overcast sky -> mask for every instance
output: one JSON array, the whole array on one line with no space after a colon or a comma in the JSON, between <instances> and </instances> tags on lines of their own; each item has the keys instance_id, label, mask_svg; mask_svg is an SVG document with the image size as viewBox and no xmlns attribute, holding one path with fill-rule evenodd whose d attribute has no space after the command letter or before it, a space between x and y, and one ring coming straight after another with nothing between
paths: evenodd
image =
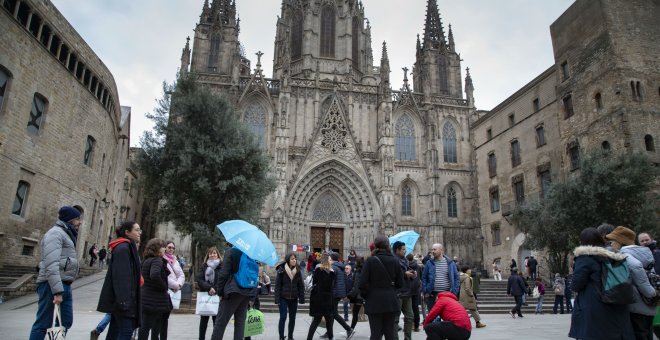
<instances>
[{"instance_id":1,"label":"overcast sky","mask_svg":"<svg viewBox=\"0 0 660 340\"><path fill-rule=\"evenodd\" d=\"M111 71L117 83L121 105L132 107L131 146L138 146L140 136L152 126L144 114L153 110L156 99L162 96L162 81L174 82L186 36L191 36L201 13L203 0L52 0L56 6ZM490 110L554 63L549 27L573 2L572 0L533 1L529 0L438 0L440 15L446 31L451 23L457 51L462 57L463 79L465 68L469 66L475 89L475 100L478 109ZM412 68L415 58L416 34L423 34L427 0L363 0L365 14L371 25L374 63L379 66L382 42L387 42L390 61L392 86L395 90L401 87L403 75L402 67ZM263 66L267 77L271 77L276 21L281 12L281 0L236 0L241 26L240 39L253 66L256 65L256 51L264 51Z\"/></svg>"}]
</instances>

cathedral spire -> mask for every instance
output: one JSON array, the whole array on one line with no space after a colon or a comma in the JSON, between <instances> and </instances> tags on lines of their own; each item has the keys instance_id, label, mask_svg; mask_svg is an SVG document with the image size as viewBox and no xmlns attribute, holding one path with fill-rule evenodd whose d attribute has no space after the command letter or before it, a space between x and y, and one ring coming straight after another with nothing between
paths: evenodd
<instances>
[{"instance_id":1,"label":"cathedral spire","mask_svg":"<svg viewBox=\"0 0 660 340\"><path fill-rule=\"evenodd\" d=\"M235 24L236 20L236 7L235 0L212 0L210 7L212 21L216 21L219 20L221 24L226 25L231 25Z\"/></svg>"},{"instance_id":2,"label":"cathedral spire","mask_svg":"<svg viewBox=\"0 0 660 340\"><path fill-rule=\"evenodd\" d=\"M474 88L471 76L469 66L467 69L466 67L465 87L465 91L467 99L469 106L474 107Z\"/></svg>"},{"instance_id":3,"label":"cathedral spire","mask_svg":"<svg viewBox=\"0 0 660 340\"><path fill-rule=\"evenodd\" d=\"M390 91L390 68L388 55L386 42L384 40L382 50L380 67L381 85L381 93L386 93Z\"/></svg>"},{"instance_id":4,"label":"cathedral spire","mask_svg":"<svg viewBox=\"0 0 660 340\"><path fill-rule=\"evenodd\" d=\"M448 39L449 46L449 50L454 51L455 51L455 46L453 34L451 24L449 24Z\"/></svg>"},{"instance_id":5,"label":"cathedral spire","mask_svg":"<svg viewBox=\"0 0 660 340\"><path fill-rule=\"evenodd\" d=\"M184 48L182 51L181 61L180 72L180 76L183 77L188 73L188 68L190 64L191 53L190 46L189 41L190 43L190 37L186 37L186 43Z\"/></svg>"},{"instance_id":6,"label":"cathedral spire","mask_svg":"<svg viewBox=\"0 0 660 340\"><path fill-rule=\"evenodd\" d=\"M210 11L209 2L208 0L205 0L203 6L202 12L200 16L200 22L207 22L209 19L209 15Z\"/></svg>"},{"instance_id":7,"label":"cathedral spire","mask_svg":"<svg viewBox=\"0 0 660 340\"><path fill-rule=\"evenodd\" d=\"M446 43L444 31L440 17L436 0L428 0L427 6L425 27L424 30L424 49L437 48L445 47Z\"/></svg>"}]
</instances>

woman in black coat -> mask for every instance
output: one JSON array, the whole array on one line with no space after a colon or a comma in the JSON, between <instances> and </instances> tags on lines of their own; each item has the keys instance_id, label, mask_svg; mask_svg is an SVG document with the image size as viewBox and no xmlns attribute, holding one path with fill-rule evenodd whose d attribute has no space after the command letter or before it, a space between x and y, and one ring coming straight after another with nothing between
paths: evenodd
<instances>
[{"instance_id":1,"label":"woman in black coat","mask_svg":"<svg viewBox=\"0 0 660 340\"><path fill-rule=\"evenodd\" d=\"M374 241L375 249L373 255L367 259L363 268L359 281L359 288L365 300L365 310L369 317L369 322L371 333L370 340L381 340L384 334L386 340L392 340L396 338L395 321L399 314L400 310L400 303L397 294L398 289L402 287L403 283L403 272L398 260L391 252L388 238L383 235L378 235Z\"/></svg>"},{"instance_id":2,"label":"woman in black coat","mask_svg":"<svg viewBox=\"0 0 660 340\"><path fill-rule=\"evenodd\" d=\"M298 303L304 304L304 286L301 269L297 262L297 256L293 253L288 253L285 258L285 262L276 267L275 294L275 303L279 305L279 309L280 315L278 327L279 335L281 340L286 339L284 336L284 328L288 314L289 318L288 333L288 339L293 339L293 335L295 327L295 320L297 312Z\"/></svg>"},{"instance_id":3,"label":"woman in black coat","mask_svg":"<svg viewBox=\"0 0 660 340\"><path fill-rule=\"evenodd\" d=\"M352 314L351 329L355 329L359 318L359 313L364 303L364 300L360 292L358 287L363 266L364 266L364 257L360 256L355 258L355 265L353 275L353 286L351 290L348 294L348 297L352 305Z\"/></svg>"},{"instance_id":4,"label":"woman in black coat","mask_svg":"<svg viewBox=\"0 0 660 340\"><path fill-rule=\"evenodd\" d=\"M148 241L144 253L144 259L142 265L142 274L144 281L141 291L143 302L142 314L143 322L139 330L138 340L147 340L151 330L152 334L151 339L159 339L160 335L160 327L163 316L172 310L172 305L170 297L168 293L167 278L169 274L166 261L162 256L165 250L166 243L161 239L156 238Z\"/></svg>"},{"instance_id":5,"label":"woman in black coat","mask_svg":"<svg viewBox=\"0 0 660 340\"><path fill-rule=\"evenodd\" d=\"M112 314L110 325L106 339L131 340L134 329L140 326L141 318L141 298L140 294L141 266L136 243L140 241L141 230L138 224L128 220L115 230L117 239L110 243L112 258L108 265L108 270L102 288L97 308L98 311Z\"/></svg>"},{"instance_id":6,"label":"woman in black coat","mask_svg":"<svg viewBox=\"0 0 660 340\"><path fill-rule=\"evenodd\" d=\"M307 339L312 340L317 327L320 324L321 318L325 318L328 338L333 339L333 288L335 274L329 262L329 255L326 253L322 253L319 264L313 272L313 288L310 294L310 304L309 313L313 320L310 326Z\"/></svg>"},{"instance_id":7,"label":"woman in black coat","mask_svg":"<svg viewBox=\"0 0 660 340\"><path fill-rule=\"evenodd\" d=\"M199 288L199 292L205 292L212 296L217 294L215 289L220 275L221 265L223 260L219 253L218 249L215 247L210 247L207 251L203 264L198 272L197 278L197 283ZM207 315L200 315L199 334L199 339L204 340L207 329L209 318ZM214 326L216 319L216 315L212 315L213 324Z\"/></svg>"},{"instance_id":8,"label":"woman in black coat","mask_svg":"<svg viewBox=\"0 0 660 340\"><path fill-rule=\"evenodd\" d=\"M603 263L610 261L620 261L625 259L625 255L611 252L604 248L605 244L603 239L595 228L585 228L580 235L580 245L573 251L576 257L572 283L572 287L566 287L578 293L574 303L569 334L571 338L590 340L605 340L634 339L628 305L607 304L601 301L602 279L602 271Z\"/></svg>"}]
</instances>

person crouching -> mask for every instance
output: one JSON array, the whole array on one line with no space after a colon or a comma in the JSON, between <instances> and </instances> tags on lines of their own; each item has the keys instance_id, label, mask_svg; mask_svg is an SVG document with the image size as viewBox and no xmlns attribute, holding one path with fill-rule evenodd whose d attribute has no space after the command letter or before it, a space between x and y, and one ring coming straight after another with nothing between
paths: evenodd
<instances>
[{"instance_id":1,"label":"person crouching","mask_svg":"<svg viewBox=\"0 0 660 340\"><path fill-rule=\"evenodd\" d=\"M447 292L442 292L437 295L436 302L424 320L423 327L429 339L465 340L470 338L472 328L468 313L465 308L457 300L454 294ZM436 319L439 315L442 321Z\"/></svg>"}]
</instances>

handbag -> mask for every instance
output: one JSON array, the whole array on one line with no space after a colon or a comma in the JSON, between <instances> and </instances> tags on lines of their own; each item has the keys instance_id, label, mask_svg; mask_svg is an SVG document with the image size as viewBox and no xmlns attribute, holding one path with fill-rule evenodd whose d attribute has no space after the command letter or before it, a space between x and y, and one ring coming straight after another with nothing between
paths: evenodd
<instances>
[{"instance_id":1,"label":"handbag","mask_svg":"<svg viewBox=\"0 0 660 340\"><path fill-rule=\"evenodd\" d=\"M208 316L216 316L218 312L219 308L220 299L218 295L210 295L206 292L197 292L197 298L196 309L195 314L199 315Z\"/></svg>"},{"instance_id":2,"label":"handbag","mask_svg":"<svg viewBox=\"0 0 660 340\"><path fill-rule=\"evenodd\" d=\"M533 291L532 293L532 297L535 298L539 298L540 296L540 292L538 286L536 286Z\"/></svg>"},{"instance_id":3,"label":"handbag","mask_svg":"<svg viewBox=\"0 0 660 340\"><path fill-rule=\"evenodd\" d=\"M178 309L180 308L181 296L181 290L179 290L175 292L173 290L169 289L168 288L168 293L170 297L172 303L173 309Z\"/></svg>"},{"instance_id":4,"label":"handbag","mask_svg":"<svg viewBox=\"0 0 660 340\"><path fill-rule=\"evenodd\" d=\"M64 340L66 335L66 328L62 325L60 308L60 304L55 304L54 307L53 316L52 327L46 330L46 340ZM57 323L60 326L56 326Z\"/></svg>"},{"instance_id":5,"label":"handbag","mask_svg":"<svg viewBox=\"0 0 660 340\"><path fill-rule=\"evenodd\" d=\"M245 326L244 331L244 337L248 337L261 334L264 332L264 316L262 312L257 309L252 308L247 311Z\"/></svg>"},{"instance_id":6,"label":"handbag","mask_svg":"<svg viewBox=\"0 0 660 340\"><path fill-rule=\"evenodd\" d=\"M366 314L365 313L365 308L363 304L359 311L358 316L358 322L367 322L368 320L368 318Z\"/></svg>"}]
</instances>

